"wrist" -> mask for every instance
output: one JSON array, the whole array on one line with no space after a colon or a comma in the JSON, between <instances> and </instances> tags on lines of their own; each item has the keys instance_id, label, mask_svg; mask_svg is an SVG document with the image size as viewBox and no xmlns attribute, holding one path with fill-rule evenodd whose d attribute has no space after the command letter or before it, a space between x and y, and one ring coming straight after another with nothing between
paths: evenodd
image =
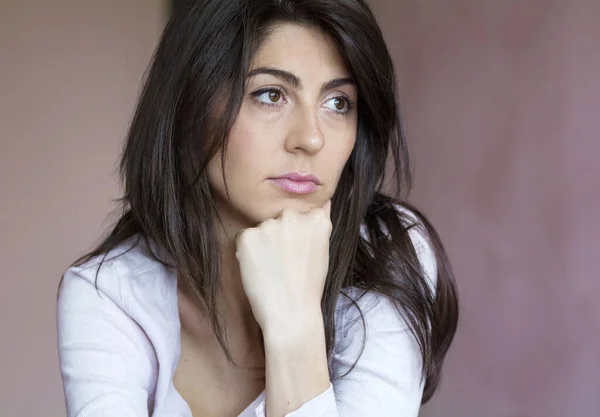
<instances>
[{"instance_id":1,"label":"wrist","mask_svg":"<svg viewBox=\"0 0 600 417\"><path fill-rule=\"evenodd\" d=\"M263 333L263 337L266 349L270 347L275 348L281 347L298 346L324 339L324 325L322 313L320 308L307 309L296 315L287 315L284 317L277 317L267 321L262 329Z\"/></svg>"}]
</instances>

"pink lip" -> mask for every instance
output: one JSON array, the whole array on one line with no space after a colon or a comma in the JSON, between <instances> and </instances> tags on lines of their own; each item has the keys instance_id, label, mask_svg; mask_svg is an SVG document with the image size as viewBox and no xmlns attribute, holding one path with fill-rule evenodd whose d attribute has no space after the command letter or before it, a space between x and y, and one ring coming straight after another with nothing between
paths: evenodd
<instances>
[{"instance_id":1,"label":"pink lip","mask_svg":"<svg viewBox=\"0 0 600 417\"><path fill-rule=\"evenodd\" d=\"M270 179L271 182L288 192L296 194L309 194L316 190L320 182L316 176L309 174L289 173L279 177Z\"/></svg>"}]
</instances>

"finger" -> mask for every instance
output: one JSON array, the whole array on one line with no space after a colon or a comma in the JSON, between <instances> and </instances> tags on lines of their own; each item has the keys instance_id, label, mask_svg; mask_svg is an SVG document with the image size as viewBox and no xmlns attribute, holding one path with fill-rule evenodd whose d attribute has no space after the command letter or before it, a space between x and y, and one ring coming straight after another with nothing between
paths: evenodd
<instances>
[{"instance_id":1,"label":"finger","mask_svg":"<svg viewBox=\"0 0 600 417\"><path fill-rule=\"evenodd\" d=\"M247 229L242 229L235 233L234 238L235 243L236 241L236 245L239 245L241 240L245 238L245 235L249 235L254 230L256 230L256 228L245 228Z\"/></svg>"}]
</instances>

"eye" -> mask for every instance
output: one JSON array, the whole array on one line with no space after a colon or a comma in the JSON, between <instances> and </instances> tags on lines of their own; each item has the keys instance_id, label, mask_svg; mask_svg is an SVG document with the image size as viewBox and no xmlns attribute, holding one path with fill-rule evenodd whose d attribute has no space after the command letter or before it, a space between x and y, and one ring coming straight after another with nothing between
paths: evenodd
<instances>
[{"instance_id":1,"label":"eye","mask_svg":"<svg viewBox=\"0 0 600 417\"><path fill-rule=\"evenodd\" d=\"M283 94L280 90L272 88L268 88L270 89L265 89L257 91L252 94L260 103L270 106L279 105L284 99Z\"/></svg>"},{"instance_id":2,"label":"eye","mask_svg":"<svg viewBox=\"0 0 600 417\"><path fill-rule=\"evenodd\" d=\"M331 99L326 102L328 108L336 112L341 113L347 113L350 109L352 104L349 99L339 96Z\"/></svg>"}]
</instances>

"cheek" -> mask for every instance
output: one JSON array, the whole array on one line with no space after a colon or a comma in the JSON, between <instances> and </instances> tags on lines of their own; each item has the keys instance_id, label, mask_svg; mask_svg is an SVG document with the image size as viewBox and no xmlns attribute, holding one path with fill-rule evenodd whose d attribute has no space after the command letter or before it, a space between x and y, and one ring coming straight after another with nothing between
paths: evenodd
<instances>
[{"instance_id":1,"label":"cheek","mask_svg":"<svg viewBox=\"0 0 600 417\"><path fill-rule=\"evenodd\" d=\"M350 138L346 143L345 152L346 150L345 156L346 154L346 160L348 159L354 148L356 141L356 130L352 130L354 131L351 134Z\"/></svg>"},{"instance_id":2,"label":"cheek","mask_svg":"<svg viewBox=\"0 0 600 417\"><path fill-rule=\"evenodd\" d=\"M224 194L225 188L223 176L227 179L227 185L230 190L243 178L242 172L248 170L248 164L252 162L252 155L249 155L248 149L252 149L251 138L241 132L239 129L233 129L227 142L227 147L225 151L225 166L222 165L222 157L223 151L217 153L209 163L207 169L209 180L212 187Z\"/></svg>"},{"instance_id":3,"label":"cheek","mask_svg":"<svg viewBox=\"0 0 600 417\"><path fill-rule=\"evenodd\" d=\"M338 138L337 144L337 148L335 153L338 163L336 166L340 172L343 168L348 160L354 148L356 140L356 129L351 129L342 137Z\"/></svg>"},{"instance_id":4,"label":"cheek","mask_svg":"<svg viewBox=\"0 0 600 417\"><path fill-rule=\"evenodd\" d=\"M227 147L226 170L227 177L238 182L242 182L256 178L264 168L265 164L265 158L268 157L269 151L265 146L264 136L257 127L257 124L247 123L240 122L235 125L230 134Z\"/></svg>"},{"instance_id":5,"label":"cheek","mask_svg":"<svg viewBox=\"0 0 600 417\"><path fill-rule=\"evenodd\" d=\"M355 141L353 136L350 137L353 139L345 138L338 138L339 140L336 144L336 146L332 146L327 154L323 156L322 163L329 181L328 182L332 188L329 192L333 193L337 186L344 168L352 152Z\"/></svg>"}]
</instances>

